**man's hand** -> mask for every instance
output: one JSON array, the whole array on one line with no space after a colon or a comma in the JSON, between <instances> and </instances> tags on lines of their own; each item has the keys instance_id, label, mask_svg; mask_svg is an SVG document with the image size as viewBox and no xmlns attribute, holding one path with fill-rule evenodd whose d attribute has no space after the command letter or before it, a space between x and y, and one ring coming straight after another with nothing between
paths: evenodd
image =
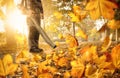
<instances>
[{"instance_id":1,"label":"man's hand","mask_svg":"<svg viewBox=\"0 0 120 78\"><path fill-rule=\"evenodd\" d=\"M44 19L44 15L45 14L41 13L40 14L41 19Z\"/></svg>"}]
</instances>

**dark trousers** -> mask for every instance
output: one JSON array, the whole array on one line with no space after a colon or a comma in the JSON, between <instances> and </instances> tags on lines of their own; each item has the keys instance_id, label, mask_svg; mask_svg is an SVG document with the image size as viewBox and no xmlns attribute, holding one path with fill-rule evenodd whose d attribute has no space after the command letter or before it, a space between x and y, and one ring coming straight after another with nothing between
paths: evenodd
<instances>
[{"instance_id":1,"label":"dark trousers","mask_svg":"<svg viewBox=\"0 0 120 78\"><path fill-rule=\"evenodd\" d=\"M33 14L29 17L27 17L27 21L29 32L29 38L28 36L29 44L29 48L36 47L38 47L39 37L40 33L41 35L46 42L53 48L57 47L56 46L50 39L45 32L41 27L38 27L41 25L40 22L41 24L40 19L40 14L38 13L39 14L35 13L37 14ZM37 28L38 28L38 29L37 30Z\"/></svg>"},{"instance_id":2,"label":"dark trousers","mask_svg":"<svg viewBox=\"0 0 120 78\"><path fill-rule=\"evenodd\" d=\"M38 47L39 37L40 34L32 20L30 19L31 17L35 19L35 20L39 25L40 27L40 14L38 13L39 14L35 13L37 14L33 14L29 17L27 17L27 22L29 33L28 39L29 41L29 48L36 47Z\"/></svg>"}]
</instances>

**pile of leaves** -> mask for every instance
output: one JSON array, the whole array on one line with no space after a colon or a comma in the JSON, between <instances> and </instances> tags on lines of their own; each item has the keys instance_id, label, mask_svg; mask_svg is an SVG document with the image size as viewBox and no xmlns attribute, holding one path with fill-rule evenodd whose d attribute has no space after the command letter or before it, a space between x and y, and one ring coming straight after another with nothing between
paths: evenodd
<instances>
[{"instance_id":1,"label":"pile of leaves","mask_svg":"<svg viewBox=\"0 0 120 78\"><path fill-rule=\"evenodd\" d=\"M15 62L17 64L14 64L12 57L8 54L4 56L4 57L0 59L0 77L3 78L7 76L7 77L11 77L20 78L18 77L27 78L119 78L120 76L120 44L114 44L114 47L113 45L109 46L110 47L105 49L106 45L108 47L109 42L105 42L110 38L105 38L104 43L103 41L102 45L89 44L82 46L83 45L78 46L78 42L74 36L69 35L65 38L66 40L67 48L63 48L56 50L55 50L48 54L44 53L38 54L31 54L27 51L25 50L23 51L16 57ZM104 47L104 48L102 51L102 47ZM112 46L111 50L110 48Z\"/></svg>"}]
</instances>

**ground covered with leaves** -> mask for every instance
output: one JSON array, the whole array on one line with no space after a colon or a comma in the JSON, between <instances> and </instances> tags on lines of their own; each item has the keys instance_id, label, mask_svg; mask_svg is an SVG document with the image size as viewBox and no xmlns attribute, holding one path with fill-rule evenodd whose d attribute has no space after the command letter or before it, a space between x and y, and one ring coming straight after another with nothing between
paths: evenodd
<instances>
[{"instance_id":1,"label":"ground covered with leaves","mask_svg":"<svg viewBox=\"0 0 120 78\"><path fill-rule=\"evenodd\" d=\"M13 58L11 54L5 54L0 60L0 78L6 78L4 77L13 78L120 78L120 44L117 42L113 42L108 46L108 45L110 42L104 40L104 42L77 42L77 41L73 36L69 36L68 40L66 37L66 42L62 44L60 43L58 44L57 42L58 48L54 50L46 49L45 50L47 51L42 52L39 54L32 54L28 52L28 51L24 49ZM45 47L43 44L42 47ZM49 48L51 47L46 47Z\"/></svg>"}]
</instances>

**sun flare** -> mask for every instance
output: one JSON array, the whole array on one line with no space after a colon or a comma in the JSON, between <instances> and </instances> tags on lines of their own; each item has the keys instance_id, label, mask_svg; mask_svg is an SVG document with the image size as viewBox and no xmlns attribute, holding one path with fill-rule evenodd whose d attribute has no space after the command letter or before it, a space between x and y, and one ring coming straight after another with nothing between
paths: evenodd
<instances>
[{"instance_id":1,"label":"sun flare","mask_svg":"<svg viewBox=\"0 0 120 78\"><path fill-rule=\"evenodd\" d=\"M6 30L5 31L5 26L4 26L6 22L8 26L9 25L11 29L12 29L17 33L19 33L27 36L28 34L28 30L26 22L26 16L23 14L22 13L18 7L17 9L17 6L20 2L22 0L14 0L16 6L15 6L13 11L9 13L6 13L6 8L3 7L2 9L5 14L6 14L6 18L8 18L4 21L5 20L0 20L0 32L5 32Z\"/></svg>"},{"instance_id":2,"label":"sun flare","mask_svg":"<svg viewBox=\"0 0 120 78\"><path fill-rule=\"evenodd\" d=\"M19 33L27 35L27 30L26 17L27 16L23 15L19 9L15 9L10 15L9 13L8 20L9 26L10 24L13 28L15 30Z\"/></svg>"}]
</instances>

